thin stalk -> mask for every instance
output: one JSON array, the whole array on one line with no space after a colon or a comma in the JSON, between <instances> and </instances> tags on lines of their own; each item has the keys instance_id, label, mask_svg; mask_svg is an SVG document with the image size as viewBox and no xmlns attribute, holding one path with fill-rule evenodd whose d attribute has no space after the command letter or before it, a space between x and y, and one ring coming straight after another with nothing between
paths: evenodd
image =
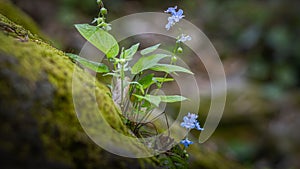
<instances>
[{"instance_id":1,"label":"thin stalk","mask_svg":"<svg viewBox=\"0 0 300 169\"><path fill-rule=\"evenodd\" d=\"M170 133L168 119L166 113L164 113L167 125L168 133L168 138L170 135Z\"/></svg>"},{"instance_id":2,"label":"thin stalk","mask_svg":"<svg viewBox=\"0 0 300 169\"><path fill-rule=\"evenodd\" d=\"M147 111L145 114L145 116L144 114L139 122L140 123L142 123L143 120L148 113ZM144 94L145 95L148 93L149 89L150 88L147 88Z\"/></svg>"},{"instance_id":3,"label":"thin stalk","mask_svg":"<svg viewBox=\"0 0 300 169\"><path fill-rule=\"evenodd\" d=\"M139 114L141 110L141 102L138 103L137 111L135 116L135 120L137 123L139 116Z\"/></svg>"},{"instance_id":4,"label":"thin stalk","mask_svg":"<svg viewBox=\"0 0 300 169\"><path fill-rule=\"evenodd\" d=\"M179 46L179 45L176 41L175 48L173 50L173 55L176 55L177 49ZM162 86L164 82L165 81L162 81L159 88L158 88L159 90ZM166 73L164 76L164 79L168 77L167 76L170 74ZM172 62L174 61L172 60L171 60L170 64L176 64ZM158 91L158 90L153 94L156 95ZM150 115L147 115L149 116L145 119L147 120L148 119ZM161 114L157 116L158 118ZM154 120L156 118L155 116ZM152 118L151 122L153 120Z\"/></svg>"},{"instance_id":5,"label":"thin stalk","mask_svg":"<svg viewBox=\"0 0 300 169\"><path fill-rule=\"evenodd\" d=\"M154 109L147 111L143 117L140 122L142 123L143 121L146 122L146 121L152 113Z\"/></svg>"},{"instance_id":6,"label":"thin stalk","mask_svg":"<svg viewBox=\"0 0 300 169\"><path fill-rule=\"evenodd\" d=\"M130 86L128 94L129 92L128 97L128 98L125 104L124 110L125 118L127 116L127 112L130 104L130 99L132 96L134 90L134 86L133 88L134 84L133 86L131 84ZM132 81L136 81L135 80L137 76L138 75L135 75L132 80Z\"/></svg>"},{"instance_id":7,"label":"thin stalk","mask_svg":"<svg viewBox=\"0 0 300 169\"><path fill-rule=\"evenodd\" d=\"M176 55L178 47L179 47L178 43L176 42L175 48L173 50L173 55ZM166 77L170 74L166 73L164 77L164 78L168 78ZM160 86L160 88L161 88L164 82L163 80ZM172 59L170 63L171 64L173 64L171 65L175 64L175 62L174 64ZM157 94L157 93L158 92L154 93Z\"/></svg>"},{"instance_id":8,"label":"thin stalk","mask_svg":"<svg viewBox=\"0 0 300 169\"><path fill-rule=\"evenodd\" d=\"M130 119L134 119L134 112L137 105L137 102L134 102L133 105L133 107L131 111L128 115L128 116L133 117Z\"/></svg>"},{"instance_id":9,"label":"thin stalk","mask_svg":"<svg viewBox=\"0 0 300 169\"><path fill-rule=\"evenodd\" d=\"M121 77L121 106L120 104L122 112L123 114L124 112L123 113L124 109L124 77L125 79L124 70L124 63L121 63L121 73L120 71Z\"/></svg>"},{"instance_id":10,"label":"thin stalk","mask_svg":"<svg viewBox=\"0 0 300 169\"><path fill-rule=\"evenodd\" d=\"M165 113L166 112L163 112L161 113L155 117L150 120L149 122L154 122L157 118Z\"/></svg>"}]
</instances>

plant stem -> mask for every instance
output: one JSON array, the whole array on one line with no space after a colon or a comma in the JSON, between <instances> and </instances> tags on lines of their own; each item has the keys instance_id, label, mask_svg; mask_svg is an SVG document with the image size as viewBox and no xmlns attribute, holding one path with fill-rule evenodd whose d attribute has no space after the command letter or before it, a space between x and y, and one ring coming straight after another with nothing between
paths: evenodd
<instances>
[{"instance_id":1,"label":"plant stem","mask_svg":"<svg viewBox=\"0 0 300 169\"><path fill-rule=\"evenodd\" d=\"M169 124L167 116L165 112L164 113L165 117L168 131L168 138L170 135Z\"/></svg>"},{"instance_id":2,"label":"plant stem","mask_svg":"<svg viewBox=\"0 0 300 169\"><path fill-rule=\"evenodd\" d=\"M124 63L121 63L121 73L120 71L121 77L121 103L120 107L121 107L122 114L124 114L124 111L123 113L124 109L124 95L123 97L124 93L124 77L125 79L124 70Z\"/></svg>"}]
</instances>

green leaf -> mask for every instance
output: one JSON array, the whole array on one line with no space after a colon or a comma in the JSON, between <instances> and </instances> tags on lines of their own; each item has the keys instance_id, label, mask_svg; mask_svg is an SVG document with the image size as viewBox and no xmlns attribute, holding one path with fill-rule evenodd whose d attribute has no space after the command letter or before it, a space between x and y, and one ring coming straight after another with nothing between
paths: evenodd
<instances>
[{"instance_id":1,"label":"green leaf","mask_svg":"<svg viewBox=\"0 0 300 169\"><path fill-rule=\"evenodd\" d=\"M150 68L156 65L157 65L157 64L160 60L164 58L169 57L169 55L163 54L153 54L155 55L145 56L141 57L133 66L131 70L131 73L135 75L136 74L140 73L142 71Z\"/></svg>"},{"instance_id":2,"label":"green leaf","mask_svg":"<svg viewBox=\"0 0 300 169\"><path fill-rule=\"evenodd\" d=\"M153 81L162 83L163 82L170 82L175 80L172 78L165 78L159 77L155 77L154 76Z\"/></svg>"},{"instance_id":3,"label":"green leaf","mask_svg":"<svg viewBox=\"0 0 300 169\"><path fill-rule=\"evenodd\" d=\"M146 100L147 101L153 104L157 107L159 106L160 102L172 103L187 100L187 98L183 97L184 96L174 95L164 96L156 95L158 96L154 95L150 95L148 94L144 96L133 94L135 96L140 99Z\"/></svg>"},{"instance_id":4,"label":"green leaf","mask_svg":"<svg viewBox=\"0 0 300 169\"><path fill-rule=\"evenodd\" d=\"M182 96L176 95L170 95L168 96L160 96L161 102L173 103L174 102L180 102L183 101L188 99Z\"/></svg>"},{"instance_id":5,"label":"green leaf","mask_svg":"<svg viewBox=\"0 0 300 169\"><path fill-rule=\"evenodd\" d=\"M142 50L141 49L141 53L140 51L141 55L146 55L155 51L156 50L157 50L160 45L161 44L156 44L156 45L146 48Z\"/></svg>"},{"instance_id":6,"label":"green leaf","mask_svg":"<svg viewBox=\"0 0 300 169\"><path fill-rule=\"evenodd\" d=\"M158 107L161 101L160 97L159 96L149 95L144 96L133 94L134 96L140 99L145 100L153 104L157 107Z\"/></svg>"},{"instance_id":7,"label":"green leaf","mask_svg":"<svg viewBox=\"0 0 300 169\"><path fill-rule=\"evenodd\" d=\"M144 104L141 105L141 107L146 108L149 110L150 110L152 106L150 102L146 101L142 103ZM155 108L155 107L154 106L154 108Z\"/></svg>"},{"instance_id":8,"label":"green leaf","mask_svg":"<svg viewBox=\"0 0 300 169\"><path fill-rule=\"evenodd\" d=\"M137 86L136 87L142 92L143 95L144 93L144 89L142 85L138 82L134 82L136 81L132 82L129 82L129 84L133 84Z\"/></svg>"},{"instance_id":9,"label":"green leaf","mask_svg":"<svg viewBox=\"0 0 300 169\"><path fill-rule=\"evenodd\" d=\"M143 89L145 89L149 87L154 83L152 79L154 75L155 74L149 74L145 76L138 81L138 83L140 83L143 87Z\"/></svg>"},{"instance_id":10,"label":"green leaf","mask_svg":"<svg viewBox=\"0 0 300 169\"><path fill-rule=\"evenodd\" d=\"M149 69L156 71L160 71L168 73L177 72L181 72L191 74L193 74L193 72L191 72L191 71L187 69L176 65L164 64L157 64L153 66Z\"/></svg>"},{"instance_id":11,"label":"green leaf","mask_svg":"<svg viewBox=\"0 0 300 169\"><path fill-rule=\"evenodd\" d=\"M107 73L102 76L109 76L120 77L120 74L116 73Z\"/></svg>"},{"instance_id":12,"label":"green leaf","mask_svg":"<svg viewBox=\"0 0 300 169\"><path fill-rule=\"evenodd\" d=\"M113 58L117 56L119 52L119 48L118 43L113 36L106 31L98 27L89 25L90 24L76 24L75 26L76 28L83 37L92 44L105 54L107 57L108 58Z\"/></svg>"},{"instance_id":13,"label":"green leaf","mask_svg":"<svg viewBox=\"0 0 300 169\"><path fill-rule=\"evenodd\" d=\"M122 55L123 53L121 55L122 57L128 61L132 59L134 55L137 51L139 46L139 43L136 44L132 46L128 49L127 48L124 52L124 55Z\"/></svg>"},{"instance_id":14,"label":"green leaf","mask_svg":"<svg viewBox=\"0 0 300 169\"><path fill-rule=\"evenodd\" d=\"M96 72L101 73L105 73L109 72L109 68L105 64L92 61L86 59L74 54L69 53L65 54L72 59L80 63L84 66Z\"/></svg>"},{"instance_id":15,"label":"green leaf","mask_svg":"<svg viewBox=\"0 0 300 169\"><path fill-rule=\"evenodd\" d=\"M153 78L154 74L150 74L143 77L143 78L138 81L138 83L142 85L143 87L143 89L145 89L149 88L152 84L156 83L169 82L175 80L172 78L164 78L158 77L154 77Z\"/></svg>"}]
</instances>

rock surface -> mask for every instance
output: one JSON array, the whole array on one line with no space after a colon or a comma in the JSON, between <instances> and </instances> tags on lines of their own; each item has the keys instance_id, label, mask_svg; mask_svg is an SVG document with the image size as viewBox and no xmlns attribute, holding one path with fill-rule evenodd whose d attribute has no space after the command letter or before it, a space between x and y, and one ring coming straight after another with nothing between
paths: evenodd
<instances>
[{"instance_id":1,"label":"rock surface","mask_svg":"<svg viewBox=\"0 0 300 169\"><path fill-rule=\"evenodd\" d=\"M21 26L17 25L2 15L0 13L0 129L0 168L11 169L26 168L30 169L39 168L47 169L54 168L64 169L71 168L89 169L98 168L155 168L155 158L145 159L132 159L120 157L112 154L102 149L93 142L83 130L76 116L72 96L72 78L73 72L76 66L63 52L56 49L44 42L38 37L32 34ZM125 135L130 135L128 129L123 123L118 110L115 106L109 94L108 88L94 79L90 74L81 69L77 69L78 76L86 85L86 101L93 100L88 96L95 92L97 104L101 114L107 121L113 129ZM209 169L218 168L226 169L233 168L243 168L232 161L229 161L217 154L207 149L201 149L194 145L195 149L191 153L191 157L192 168L205 168ZM137 143L128 143L128 146L134 148L141 146ZM88 102L84 105L88 110L89 106ZM115 138L108 138L108 140Z\"/></svg>"}]
</instances>

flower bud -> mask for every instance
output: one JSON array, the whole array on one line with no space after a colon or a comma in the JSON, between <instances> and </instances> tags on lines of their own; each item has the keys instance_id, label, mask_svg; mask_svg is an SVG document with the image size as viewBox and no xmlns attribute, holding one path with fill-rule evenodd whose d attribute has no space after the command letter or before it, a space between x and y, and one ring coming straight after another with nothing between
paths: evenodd
<instances>
[{"instance_id":1,"label":"flower bud","mask_svg":"<svg viewBox=\"0 0 300 169\"><path fill-rule=\"evenodd\" d=\"M102 0L97 0L97 4L100 5L102 2Z\"/></svg>"},{"instance_id":2,"label":"flower bud","mask_svg":"<svg viewBox=\"0 0 300 169\"><path fill-rule=\"evenodd\" d=\"M177 61L177 57L176 56L172 56L171 61L172 63L176 63Z\"/></svg>"},{"instance_id":3,"label":"flower bud","mask_svg":"<svg viewBox=\"0 0 300 169\"><path fill-rule=\"evenodd\" d=\"M114 62L114 64L118 64L120 61L120 59L116 58L109 60Z\"/></svg>"},{"instance_id":4,"label":"flower bud","mask_svg":"<svg viewBox=\"0 0 300 169\"><path fill-rule=\"evenodd\" d=\"M127 61L125 59L121 59L118 61L122 64L123 64Z\"/></svg>"},{"instance_id":5,"label":"flower bud","mask_svg":"<svg viewBox=\"0 0 300 169\"><path fill-rule=\"evenodd\" d=\"M100 9L100 11L102 15L106 15L107 13L107 9L103 7Z\"/></svg>"},{"instance_id":6,"label":"flower bud","mask_svg":"<svg viewBox=\"0 0 300 169\"><path fill-rule=\"evenodd\" d=\"M178 53L182 53L183 51L183 50L180 46L177 50Z\"/></svg>"}]
</instances>

